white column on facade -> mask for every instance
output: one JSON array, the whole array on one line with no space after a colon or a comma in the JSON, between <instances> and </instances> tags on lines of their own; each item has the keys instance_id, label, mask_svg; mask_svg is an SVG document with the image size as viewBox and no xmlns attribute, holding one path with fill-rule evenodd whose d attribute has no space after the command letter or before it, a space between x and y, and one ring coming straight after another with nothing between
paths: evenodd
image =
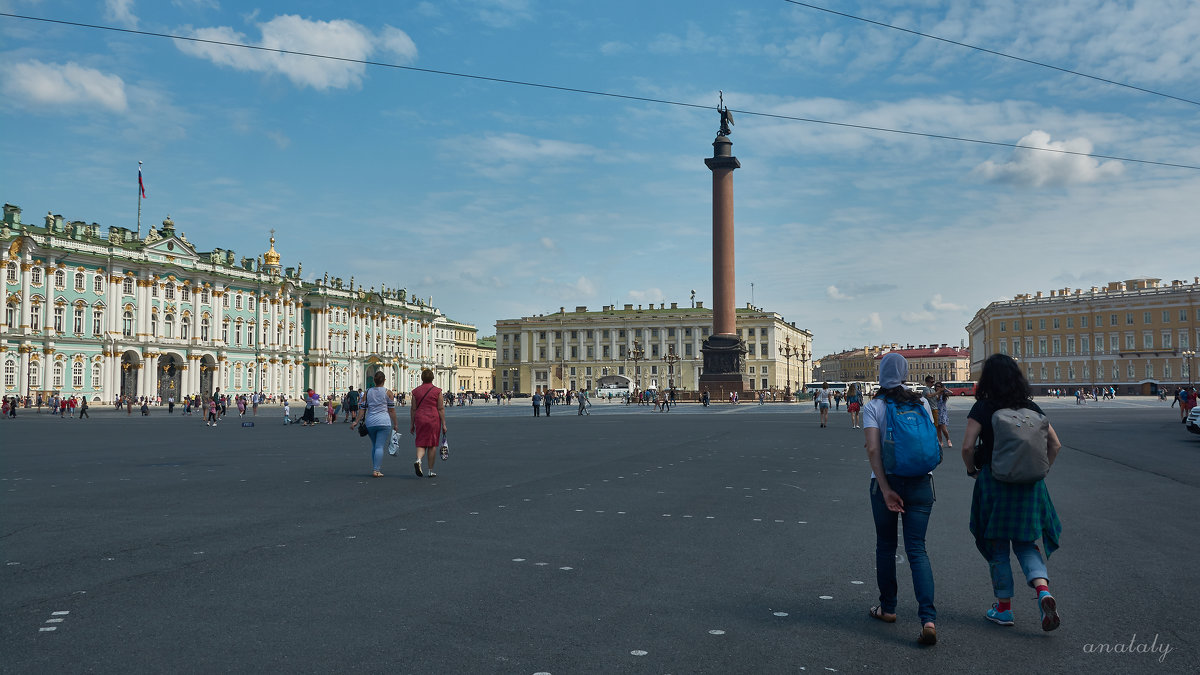
<instances>
[{"instance_id":1,"label":"white column on facade","mask_svg":"<svg viewBox=\"0 0 1200 675\"><path fill-rule=\"evenodd\" d=\"M292 315L293 331L293 343L298 353L304 353L305 349L302 336L302 302L298 298L293 300L293 311Z\"/></svg>"},{"instance_id":2,"label":"white column on facade","mask_svg":"<svg viewBox=\"0 0 1200 675\"><path fill-rule=\"evenodd\" d=\"M19 355L19 361L17 374L19 380L17 383L18 391L21 396L25 396L30 395L29 385L30 359L29 348L21 348ZM42 377L46 376L44 367L42 370Z\"/></svg>"},{"instance_id":3,"label":"white column on facade","mask_svg":"<svg viewBox=\"0 0 1200 675\"><path fill-rule=\"evenodd\" d=\"M138 279L135 286L135 327L133 339L140 341L142 335L149 333L149 318L151 305L150 296L150 285L151 281L146 279Z\"/></svg>"},{"instance_id":4,"label":"white column on facade","mask_svg":"<svg viewBox=\"0 0 1200 675\"><path fill-rule=\"evenodd\" d=\"M52 335L50 322L52 317L52 309L54 301L54 296L53 273L55 269L52 258L43 269L44 288L46 289L45 300L39 307L40 323L43 335Z\"/></svg>"},{"instance_id":5,"label":"white column on facade","mask_svg":"<svg viewBox=\"0 0 1200 675\"><path fill-rule=\"evenodd\" d=\"M17 319L16 325L23 329L22 332L26 332L28 325L31 309L30 305L31 297L31 276L32 264L27 262L22 261L20 264L21 276L21 294L20 315Z\"/></svg>"}]
</instances>

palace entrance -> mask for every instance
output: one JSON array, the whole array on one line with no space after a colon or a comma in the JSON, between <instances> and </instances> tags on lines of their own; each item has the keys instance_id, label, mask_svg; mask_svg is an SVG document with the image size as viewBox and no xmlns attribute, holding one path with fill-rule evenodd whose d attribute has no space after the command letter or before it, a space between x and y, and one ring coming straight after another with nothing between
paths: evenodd
<instances>
[{"instance_id":1,"label":"palace entrance","mask_svg":"<svg viewBox=\"0 0 1200 675\"><path fill-rule=\"evenodd\" d=\"M122 355L121 362L120 393L121 397L137 398L139 396L138 387L139 366L142 360L140 354L134 351L127 351Z\"/></svg>"},{"instance_id":2,"label":"palace entrance","mask_svg":"<svg viewBox=\"0 0 1200 675\"><path fill-rule=\"evenodd\" d=\"M158 389L157 394L164 403L172 397L177 401L181 398L183 363L182 357L174 354L162 354L157 361Z\"/></svg>"},{"instance_id":3,"label":"palace entrance","mask_svg":"<svg viewBox=\"0 0 1200 675\"><path fill-rule=\"evenodd\" d=\"M199 393L204 397L211 397L213 393L214 376L217 366L215 359L210 355L204 355L198 363L200 370L200 389Z\"/></svg>"}]
</instances>

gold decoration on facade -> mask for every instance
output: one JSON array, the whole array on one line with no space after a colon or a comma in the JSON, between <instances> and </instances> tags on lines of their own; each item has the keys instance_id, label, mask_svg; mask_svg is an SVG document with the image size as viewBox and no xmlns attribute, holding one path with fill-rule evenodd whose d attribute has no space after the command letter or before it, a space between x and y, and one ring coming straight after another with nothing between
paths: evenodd
<instances>
[{"instance_id":1,"label":"gold decoration on facade","mask_svg":"<svg viewBox=\"0 0 1200 675\"><path fill-rule=\"evenodd\" d=\"M274 247L275 239L273 235L273 230L270 239L270 249L263 255L265 265L270 266L278 266L280 263L280 256Z\"/></svg>"}]
</instances>

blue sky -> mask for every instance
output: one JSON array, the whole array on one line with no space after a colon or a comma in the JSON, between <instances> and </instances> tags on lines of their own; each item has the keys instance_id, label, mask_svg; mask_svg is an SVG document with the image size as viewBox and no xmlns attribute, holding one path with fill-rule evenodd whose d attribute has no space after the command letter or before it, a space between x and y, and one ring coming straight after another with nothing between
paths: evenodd
<instances>
[{"instance_id":1,"label":"blue sky","mask_svg":"<svg viewBox=\"0 0 1200 675\"><path fill-rule=\"evenodd\" d=\"M23 206L27 222L48 212L106 225L135 226L137 160L145 161L144 224L169 215L197 246L260 254L273 227L286 265L301 261L309 279L327 272L377 286L404 287L490 335L496 320L584 305L688 301L691 289L711 303L710 175L703 162L718 126L717 112L0 18L0 199ZM735 3L708 1L444 0L440 2L0 1L0 11L306 51L405 65L715 106L721 89L730 108L1200 166L1200 107L884 29L775 0ZM1200 171L903 136L735 113L738 304L753 302L813 330L818 354L877 342L958 343L979 306L1020 293L1144 276L1190 279L1199 273L1196 233ZM1200 99L1200 3L1184 0L946 1L827 1L830 8L1195 100Z\"/></svg>"}]
</instances>

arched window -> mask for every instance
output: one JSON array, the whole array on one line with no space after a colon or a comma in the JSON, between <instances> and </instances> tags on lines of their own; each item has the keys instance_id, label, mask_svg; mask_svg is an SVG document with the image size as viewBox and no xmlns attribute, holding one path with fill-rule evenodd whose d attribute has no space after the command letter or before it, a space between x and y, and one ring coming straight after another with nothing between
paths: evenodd
<instances>
[{"instance_id":1,"label":"arched window","mask_svg":"<svg viewBox=\"0 0 1200 675\"><path fill-rule=\"evenodd\" d=\"M170 300L174 299L175 292L175 288L173 284L167 283L164 287L165 299Z\"/></svg>"},{"instance_id":2,"label":"arched window","mask_svg":"<svg viewBox=\"0 0 1200 675\"><path fill-rule=\"evenodd\" d=\"M123 295L134 295L134 280L130 277L125 277L122 283L122 291Z\"/></svg>"},{"instance_id":3,"label":"arched window","mask_svg":"<svg viewBox=\"0 0 1200 675\"><path fill-rule=\"evenodd\" d=\"M64 331L65 307L61 306L55 306L53 314L53 327L55 331L60 333Z\"/></svg>"},{"instance_id":4,"label":"arched window","mask_svg":"<svg viewBox=\"0 0 1200 675\"><path fill-rule=\"evenodd\" d=\"M73 332L76 334L82 334L83 332L85 309L83 306L78 306L74 308L73 315Z\"/></svg>"},{"instance_id":5,"label":"arched window","mask_svg":"<svg viewBox=\"0 0 1200 675\"><path fill-rule=\"evenodd\" d=\"M85 291L86 286L86 281L85 276L83 272L76 272L74 276L74 289L79 292Z\"/></svg>"},{"instance_id":6,"label":"arched window","mask_svg":"<svg viewBox=\"0 0 1200 675\"><path fill-rule=\"evenodd\" d=\"M29 365L29 384L32 390L41 386L40 365L37 361L31 361Z\"/></svg>"},{"instance_id":7,"label":"arched window","mask_svg":"<svg viewBox=\"0 0 1200 675\"><path fill-rule=\"evenodd\" d=\"M16 363L12 360L6 360L4 366L4 384L6 388L16 388Z\"/></svg>"},{"instance_id":8,"label":"arched window","mask_svg":"<svg viewBox=\"0 0 1200 675\"><path fill-rule=\"evenodd\" d=\"M80 390L83 386L84 372L84 364L80 361L75 361L72 366L72 387Z\"/></svg>"},{"instance_id":9,"label":"arched window","mask_svg":"<svg viewBox=\"0 0 1200 675\"><path fill-rule=\"evenodd\" d=\"M102 369L100 363L94 363L91 370L91 386L93 390L99 391L103 391L102 376Z\"/></svg>"},{"instance_id":10,"label":"arched window","mask_svg":"<svg viewBox=\"0 0 1200 675\"><path fill-rule=\"evenodd\" d=\"M7 282L14 284L18 282L18 264L14 261L7 264Z\"/></svg>"},{"instance_id":11,"label":"arched window","mask_svg":"<svg viewBox=\"0 0 1200 675\"><path fill-rule=\"evenodd\" d=\"M132 311L127 311L123 312L122 321L122 332L125 337L131 337L133 334L133 329L134 319Z\"/></svg>"},{"instance_id":12,"label":"arched window","mask_svg":"<svg viewBox=\"0 0 1200 675\"><path fill-rule=\"evenodd\" d=\"M200 337L201 341L209 341L209 334L210 322L208 318L202 318L200 326Z\"/></svg>"},{"instance_id":13,"label":"arched window","mask_svg":"<svg viewBox=\"0 0 1200 675\"><path fill-rule=\"evenodd\" d=\"M55 288L61 289L65 287L66 277L65 272L61 269L55 271L54 276L54 282Z\"/></svg>"},{"instance_id":14,"label":"arched window","mask_svg":"<svg viewBox=\"0 0 1200 675\"><path fill-rule=\"evenodd\" d=\"M186 317L181 319L180 326L180 338L184 340L189 339L190 335L190 319Z\"/></svg>"},{"instance_id":15,"label":"arched window","mask_svg":"<svg viewBox=\"0 0 1200 675\"><path fill-rule=\"evenodd\" d=\"M52 368L52 374L51 387L57 390L63 388L63 378L64 374L63 369L63 364L60 362L55 362Z\"/></svg>"},{"instance_id":16,"label":"arched window","mask_svg":"<svg viewBox=\"0 0 1200 675\"><path fill-rule=\"evenodd\" d=\"M240 310L243 306L243 298L240 293L235 297L234 308Z\"/></svg>"},{"instance_id":17,"label":"arched window","mask_svg":"<svg viewBox=\"0 0 1200 675\"><path fill-rule=\"evenodd\" d=\"M180 287L180 300L185 302L190 301L190 292L189 288L186 284Z\"/></svg>"},{"instance_id":18,"label":"arched window","mask_svg":"<svg viewBox=\"0 0 1200 675\"><path fill-rule=\"evenodd\" d=\"M99 335L102 333L103 321L103 310L99 309L93 309L93 320L92 331L93 335Z\"/></svg>"},{"instance_id":19,"label":"arched window","mask_svg":"<svg viewBox=\"0 0 1200 675\"><path fill-rule=\"evenodd\" d=\"M252 311L255 309L255 300L254 296L249 296L248 299L248 309Z\"/></svg>"},{"instance_id":20,"label":"arched window","mask_svg":"<svg viewBox=\"0 0 1200 675\"><path fill-rule=\"evenodd\" d=\"M235 333L234 344L240 346L242 339L242 324L239 320L239 322L235 324Z\"/></svg>"},{"instance_id":21,"label":"arched window","mask_svg":"<svg viewBox=\"0 0 1200 675\"><path fill-rule=\"evenodd\" d=\"M209 290L206 288L201 291L201 304L208 304L210 300L209 294Z\"/></svg>"},{"instance_id":22,"label":"arched window","mask_svg":"<svg viewBox=\"0 0 1200 675\"><path fill-rule=\"evenodd\" d=\"M43 282L43 271L41 267L33 267L31 271L31 283L34 285L41 285Z\"/></svg>"},{"instance_id":23,"label":"arched window","mask_svg":"<svg viewBox=\"0 0 1200 675\"><path fill-rule=\"evenodd\" d=\"M103 274L96 274L93 280L93 291L96 293L102 293L104 289L104 278Z\"/></svg>"},{"instance_id":24,"label":"arched window","mask_svg":"<svg viewBox=\"0 0 1200 675\"><path fill-rule=\"evenodd\" d=\"M175 324L175 318L173 314L166 314L164 322L164 338L174 338L175 336L174 330Z\"/></svg>"}]
</instances>

